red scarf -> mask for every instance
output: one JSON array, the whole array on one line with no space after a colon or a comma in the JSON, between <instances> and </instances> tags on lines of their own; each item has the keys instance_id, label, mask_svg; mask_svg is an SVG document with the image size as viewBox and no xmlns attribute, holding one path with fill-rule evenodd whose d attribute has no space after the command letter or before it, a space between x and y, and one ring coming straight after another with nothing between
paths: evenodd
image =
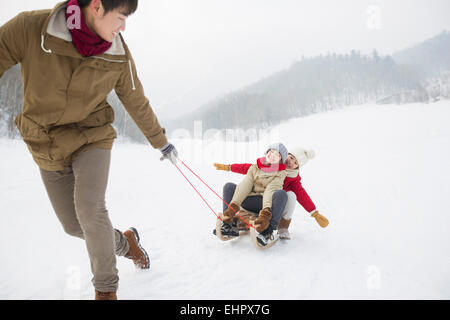
<instances>
[{"instance_id":1,"label":"red scarf","mask_svg":"<svg viewBox=\"0 0 450 320\"><path fill-rule=\"evenodd\" d=\"M74 28L69 30L72 36L72 41L75 46L81 55L85 57L88 57L105 53L112 45L112 43L106 41L90 30L85 21L85 17L81 8L79 9L81 10L71 11L70 15L66 10L66 20L68 20L71 16L77 12L81 12L80 19L81 25L81 29ZM70 0L67 5L67 7L72 6L79 6L78 0Z\"/></svg>"},{"instance_id":2,"label":"red scarf","mask_svg":"<svg viewBox=\"0 0 450 320\"><path fill-rule=\"evenodd\" d=\"M265 157L263 157L257 159L257 164L258 168L264 172L270 173L271 172L276 172L286 170L286 166L283 164L273 164L271 165L266 163Z\"/></svg>"}]
</instances>

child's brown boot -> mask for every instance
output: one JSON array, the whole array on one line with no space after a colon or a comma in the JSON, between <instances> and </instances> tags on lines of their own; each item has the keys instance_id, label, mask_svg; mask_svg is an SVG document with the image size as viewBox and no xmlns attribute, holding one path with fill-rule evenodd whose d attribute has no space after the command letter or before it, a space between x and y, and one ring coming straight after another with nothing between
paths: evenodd
<instances>
[{"instance_id":1,"label":"child's brown boot","mask_svg":"<svg viewBox=\"0 0 450 320\"><path fill-rule=\"evenodd\" d=\"M234 203L230 203L229 207L227 208L223 214L224 218L223 217L223 222L224 222L231 225L236 214L240 209L240 208L241 207Z\"/></svg>"},{"instance_id":2,"label":"child's brown boot","mask_svg":"<svg viewBox=\"0 0 450 320\"><path fill-rule=\"evenodd\" d=\"M270 208L264 208L264 209L260 211L258 218L256 219L254 223L256 231L260 233L268 228L270 221L272 217L272 212L271 214Z\"/></svg>"},{"instance_id":3,"label":"child's brown boot","mask_svg":"<svg viewBox=\"0 0 450 320\"><path fill-rule=\"evenodd\" d=\"M287 220L287 219L282 218L278 226L278 234L280 239L282 239L286 240L290 239L290 234L288 230L289 227L291 222L291 219Z\"/></svg>"}]
</instances>

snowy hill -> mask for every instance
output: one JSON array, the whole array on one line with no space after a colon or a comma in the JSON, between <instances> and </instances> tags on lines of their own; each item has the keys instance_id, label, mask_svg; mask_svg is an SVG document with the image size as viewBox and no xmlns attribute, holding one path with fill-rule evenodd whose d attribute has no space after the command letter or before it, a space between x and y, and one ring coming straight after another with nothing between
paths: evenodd
<instances>
[{"instance_id":1,"label":"snowy hill","mask_svg":"<svg viewBox=\"0 0 450 320\"><path fill-rule=\"evenodd\" d=\"M114 147L107 197L107 204L114 227L122 229L135 225L140 231L142 240L153 262L150 271L137 271L129 260L118 258L120 281L119 298L126 299L450 299L450 217L448 209L450 205L450 125L450 101L442 101L427 105L415 104L353 107L291 120L274 128L272 134L289 147L300 145L316 150L316 157L303 167L301 173L303 184L318 208L330 221L329 228L321 229L298 204L291 227L292 240L278 243L264 252L257 250L247 237L226 243L218 241L211 233L216 218L174 167L168 162L160 162L158 152L146 146L118 143ZM92 299L93 291L88 257L83 241L65 235L51 207L37 169L22 141L0 140L0 239L1 243L0 270L0 299ZM214 170L212 162L241 162L255 160L270 142L270 138L253 144L234 144L212 141L175 140L181 159L197 173L220 194L223 185L228 181L239 182L243 176ZM221 202L193 178L195 183L217 211L221 210Z\"/></svg>"},{"instance_id":2,"label":"snowy hill","mask_svg":"<svg viewBox=\"0 0 450 320\"><path fill-rule=\"evenodd\" d=\"M450 58L448 54L450 47L450 32L446 30L433 37L415 45L409 48L406 48L393 54L394 60L398 63L412 65L419 69L424 74L430 77L438 75L442 71L450 70Z\"/></svg>"}]
</instances>

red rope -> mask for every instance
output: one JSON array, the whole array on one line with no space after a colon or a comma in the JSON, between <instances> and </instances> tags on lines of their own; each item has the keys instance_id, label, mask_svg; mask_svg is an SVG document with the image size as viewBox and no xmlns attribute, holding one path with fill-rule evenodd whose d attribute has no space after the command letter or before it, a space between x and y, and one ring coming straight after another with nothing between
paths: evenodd
<instances>
[{"instance_id":1,"label":"red rope","mask_svg":"<svg viewBox=\"0 0 450 320\"><path fill-rule=\"evenodd\" d=\"M247 224L248 228L254 227L253 225L248 222L236 211L221 197L205 182L191 169L185 164L182 160L178 159L189 171L193 174L205 185L219 198L232 210L240 217L242 221L243 221ZM213 212L216 216L219 219L223 221L220 217L211 207L208 203L203 197L200 193L193 185L180 169L175 163L176 167L183 176L202 199L206 204Z\"/></svg>"},{"instance_id":2,"label":"red rope","mask_svg":"<svg viewBox=\"0 0 450 320\"><path fill-rule=\"evenodd\" d=\"M216 217L222 221L223 221L220 217L208 203L199 192L192 184L189 180L175 163L175 166L183 176L188 182L201 198L212 211L216 216Z\"/></svg>"}]
</instances>

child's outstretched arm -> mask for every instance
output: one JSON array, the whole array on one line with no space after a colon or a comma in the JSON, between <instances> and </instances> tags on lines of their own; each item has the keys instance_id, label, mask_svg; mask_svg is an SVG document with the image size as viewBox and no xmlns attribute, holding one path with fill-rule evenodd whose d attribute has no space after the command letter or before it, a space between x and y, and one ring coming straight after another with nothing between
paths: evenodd
<instances>
[{"instance_id":1,"label":"child's outstretched arm","mask_svg":"<svg viewBox=\"0 0 450 320\"><path fill-rule=\"evenodd\" d=\"M306 211L311 214L311 218L312 216L323 229L328 226L329 222L327 218L320 214L315 205L306 191L303 187L301 183L300 179L297 179L289 188L295 193L297 197L297 201L301 204Z\"/></svg>"},{"instance_id":2,"label":"child's outstretched arm","mask_svg":"<svg viewBox=\"0 0 450 320\"><path fill-rule=\"evenodd\" d=\"M290 186L291 191L295 193L297 198L298 203L309 213L311 214L316 211L316 207L315 205L306 191L299 180L298 180L293 183Z\"/></svg>"},{"instance_id":3,"label":"child's outstretched arm","mask_svg":"<svg viewBox=\"0 0 450 320\"><path fill-rule=\"evenodd\" d=\"M214 167L215 166L217 170L230 171L235 173L246 174L251 166L252 165L248 163L240 164L224 164L214 163Z\"/></svg>"}]
</instances>

